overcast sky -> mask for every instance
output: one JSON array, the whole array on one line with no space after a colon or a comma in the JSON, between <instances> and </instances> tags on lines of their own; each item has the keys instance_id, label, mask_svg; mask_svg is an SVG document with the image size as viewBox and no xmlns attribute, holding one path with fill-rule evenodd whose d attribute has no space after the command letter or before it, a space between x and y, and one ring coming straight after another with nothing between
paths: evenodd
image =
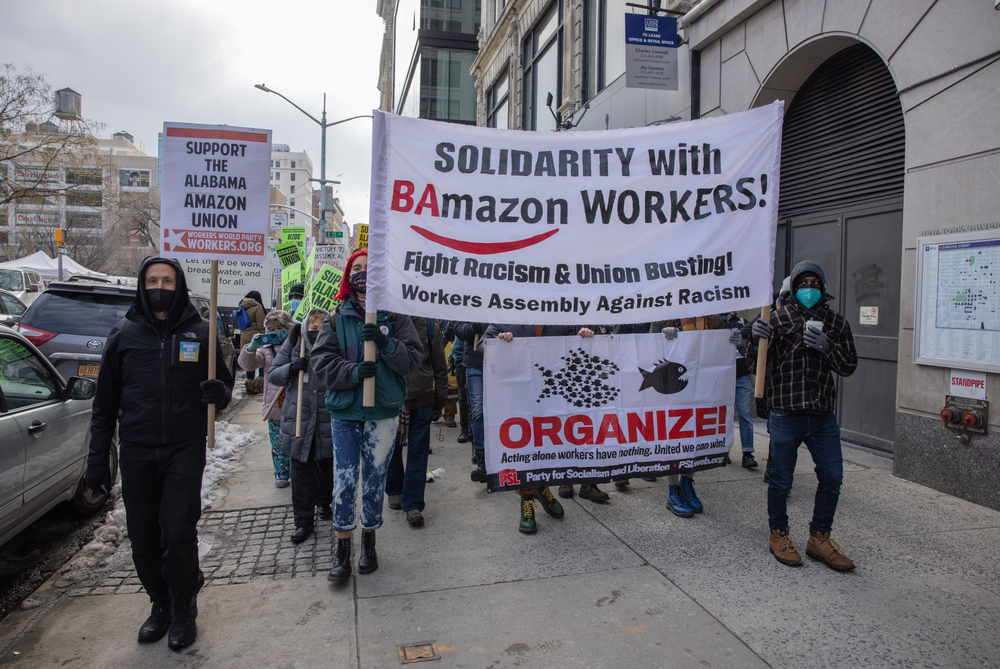
<instances>
[{"instance_id":1,"label":"overcast sky","mask_svg":"<svg viewBox=\"0 0 1000 669\"><path fill-rule=\"evenodd\" d=\"M282 99L252 87L261 82L292 100L318 119L326 92L328 121L369 113L378 106L377 76L383 24L375 12L375 0L285 0L277 3L254 0L164 0L156 3L112 0L49 0L45 2L3 2L0 26L0 62L29 67L46 76L54 91L67 86L82 94L83 116L104 124L102 138L124 129L154 157L163 121L232 125L272 129L274 142L288 144L293 151L307 150L314 164L314 178L320 175L320 127ZM367 222L370 173L371 119L357 119L327 130L327 179L342 173L339 195L349 223Z\"/></svg>"}]
</instances>

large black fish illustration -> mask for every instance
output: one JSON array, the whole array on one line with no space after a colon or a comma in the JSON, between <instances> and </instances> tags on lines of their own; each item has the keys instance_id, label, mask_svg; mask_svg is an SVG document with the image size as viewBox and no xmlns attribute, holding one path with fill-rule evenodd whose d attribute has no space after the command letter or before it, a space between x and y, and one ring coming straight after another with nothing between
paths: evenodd
<instances>
[{"instance_id":1,"label":"large black fish illustration","mask_svg":"<svg viewBox=\"0 0 1000 669\"><path fill-rule=\"evenodd\" d=\"M653 370L649 371L638 368L643 378L639 391L651 387L660 394L673 394L682 391L688 384L688 380L681 378L688 369L682 364L661 359Z\"/></svg>"}]
</instances>

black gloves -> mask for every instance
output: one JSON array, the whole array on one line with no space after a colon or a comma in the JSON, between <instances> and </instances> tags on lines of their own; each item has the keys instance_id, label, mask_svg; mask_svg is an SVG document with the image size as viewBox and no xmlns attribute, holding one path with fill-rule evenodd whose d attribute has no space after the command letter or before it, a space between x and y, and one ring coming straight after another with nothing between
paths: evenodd
<instances>
[{"instance_id":1,"label":"black gloves","mask_svg":"<svg viewBox=\"0 0 1000 669\"><path fill-rule=\"evenodd\" d=\"M220 405L226 403L226 388L223 382L217 379L211 379L200 382L200 386L203 394L201 399L202 403Z\"/></svg>"},{"instance_id":2,"label":"black gloves","mask_svg":"<svg viewBox=\"0 0 1000 669\"><path fill-rule=\"evenodd\" d=\"M832 350L834 346L825 333L815 330L807 328L803 335L804 342L808 347L818 351L827 356Z\"/></svg>"},{"instance_id":3,"label":"black gloves","mask_svg":"<svg viewBox=\"0 0 1000 669\"><path fill-rule=\"evenodd\" d=\"M375 323L364 323L361 333L362 341L372 341L379 349L383 349L389 344L389 337L381 332L380 327Z\"/></svg>"},{"instance_id":4,"label":"black gloves","mask_svg":"<svg viewBox=\"0 0 1000 669\"><path fill-rule=\"evenodd\" d=\"M359 381L362 379L374 377L376 374L376 361L364 361L359 363L355 369Z\"/></svg>"},{"instance_id":5,"label":"black gloves","mask_svg":"<svg viewBox=\"0 0 1000 669\"><path fill-rule=\"evenodd\" d=\"M301 371L306 371L308 367L308 358L298 358L290 363L290 374L297 374Z\"/></svg>"},{"instance_id":6,"label":"black gloves","mask_svg":"<svg viewBox=\"0 0 1000 669\"><path fill-rule=\"evenodd\" d=\"M766 398L755 398L755 405L756 413L759 418L766 419L768 418L769 410Z\"/></svg>"},{"instance_id":7,"label":"black gloves","mask_svg":"<svg viewBox=\"0 0 1000 669\"><path fill-rule=\"evenodd\" d=\"M758 318L754 323L752 329L753 336L760 338L770 338L773 330L771 326L762 319Z\"/></svg>"},{"instance_id":8,"label":"black gloves","mask_svg":"<svg viewBox=\"0 0 1000 669\"><path fill-rule=\"evenodd\" d=\"M92 455L88 457L88 464L85 473L85 482L88 488L100 494L109 494L114 483L110 466L110 460L109 455L97 456Z\"/></svg>"}]
</instances>

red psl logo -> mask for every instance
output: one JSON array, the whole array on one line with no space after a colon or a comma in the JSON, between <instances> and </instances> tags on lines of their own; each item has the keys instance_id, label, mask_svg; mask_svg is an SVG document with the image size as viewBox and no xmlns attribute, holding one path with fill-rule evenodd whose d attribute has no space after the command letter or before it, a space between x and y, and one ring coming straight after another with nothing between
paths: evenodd
<instances>
[{"instance_id":1,"label":"red psl logo","mask_svg":"<svg viewBox=\"0 0 1000 669\"><path fill-rule=\"evenodd\" d=\"M498 471L499 482L499 486L511 486L520 484L517 474L517 470L513 469L507 469Z\"/></svg>"}]
</instances>

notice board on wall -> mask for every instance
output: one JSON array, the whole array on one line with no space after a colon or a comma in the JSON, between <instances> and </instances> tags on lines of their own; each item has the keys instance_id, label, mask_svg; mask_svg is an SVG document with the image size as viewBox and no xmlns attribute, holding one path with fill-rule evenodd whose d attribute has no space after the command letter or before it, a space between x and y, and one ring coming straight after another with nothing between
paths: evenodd
<instances>
[{"instance_id":1,"label":"notice board on wall","mask_svg":"<svg viewBox=\"0 0 1000 669\"><path fill-rule=\"evenodd\" d=\"M1000 231L990 231L918 238L917 243L917 272L914 347L913 356L915 363L978 371L1000 372L1000 255Z\"/></svg>"}]
</instances>

